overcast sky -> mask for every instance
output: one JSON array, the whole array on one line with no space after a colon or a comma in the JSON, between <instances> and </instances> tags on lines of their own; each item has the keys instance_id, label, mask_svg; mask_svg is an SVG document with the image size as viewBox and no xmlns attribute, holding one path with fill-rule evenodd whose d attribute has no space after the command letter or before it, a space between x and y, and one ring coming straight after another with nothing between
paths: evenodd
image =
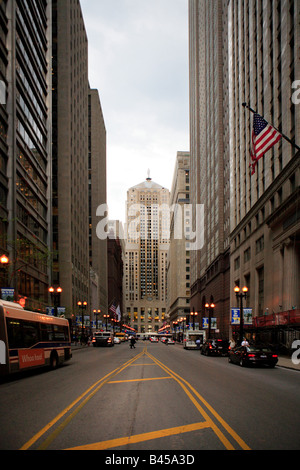
<instances>
[{"instance_id":1,"label":"overcast sky","mask_svg":"<svg viewBox=\"0 0 300 470\"><path fill-rule=\"evenodd\" d=\"M109 210L109 218L125 221L125 203L128 189L146 179L148 168L153 181L170 189L172 181L177 151L189 151L189 101L188 78L188 0L80 0L89 42L89 79L91 88L98 88L107 132L107 191Z\"/></svg>"}]
</instances>

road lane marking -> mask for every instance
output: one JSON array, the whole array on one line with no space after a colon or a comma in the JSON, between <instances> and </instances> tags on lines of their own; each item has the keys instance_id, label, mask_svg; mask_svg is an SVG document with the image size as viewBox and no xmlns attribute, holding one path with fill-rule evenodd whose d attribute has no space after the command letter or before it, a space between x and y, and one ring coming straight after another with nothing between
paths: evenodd
<instances>
[{"instance_id":1,"label":"road lane marking","mask_svg":"<svg viewBox=\"0 0 300 470\"><path fill-rule=\"evenodd\" d=\"M78 413L105 384L121 383L141 381L172 379L176 381L194 405L204 419L204 421L200 423L146 433L135 436L130 436L101 442L94 444L89 444L73 448L73 450L80 449L84 450L101 449L105 449L127 445L174 435L200 429L211 428L227 450L234 450L234 446L230 442L218 426L200 404L201 402L207 409L219 422L228 433L239 445L243 450L251 450L245 443L192 386L184 379L166 366L153 356L147 352L147 348L144 348L142 352L98 381L74 401L64 410L21 448L21 450L27 450L69 412L77 405L77 406L67 417L48 437L39 447L39 449L47 449L49 446L58 436ZM138 359L145 355L154 362L146 365L156 365L169 374L167 377L155 377L143 379L119 380L110 380L128 367L131 367ZM137 365L144 365L146 364L134 364Z\"/></svg>"},{"instance_id":2,"label":"road lane marking","mask_svg":"<svg viewBox=\"0 0 300 470\"><path fill-rule=\"evenodd\" d=\"M137 435L120 438L115 439L87 445L85 445L67 449L65 450L105 450L143 442L176 435L199 430L210 428L210 424L206 422L202 422L193 424L182 426L161 430L151 432Z\"/></svg>"},{"instance_id":3,"label":"road lane marking","mask_svg":"<svg viewBox=\"0 0 300 470\"><path fill-rule=\"evenodd\" d=\"M181 377L177 378L173 372L168 368L154 358L150 356L161 368L166 371L167 369L174 379L181 387L192 402L199 412L204 418L209 425L217 435L227 450L234 450L233 446L219 429L212 420L202 407L196 400L190 392L183 383Z\"/></svg>"},{"instance_id":4,"label":"road lane marking","mask_svg":"<svg viewBox=\"0 0 300 470\"><path fill-rule=\"evenodd\" d=\"M146 352L144 347L143 351L133 358L132 358L123 365L108 374L102 378L90 387L59 414L43 428L36 434L26 443L19 450L28 450L36 442L48 431L73 408L87 395L97 386L101 389L102 383L107 381L112 377L123 370L140 357Z\"/></svg>"},{"instance_id":5,"label":"road lane marking","mask_svg":"<svg viewBox=\"0 0 300 470\"><path fill-rule=\"evenodd\" d=\"M156 365L156 364L152 362L153 363L145 363L131 364L130 367L141 366L151 365L150 366Z\"/></svg>"},{"instance_id":6,"label":"road lane marking","mask_svg":"<svg viewBox=\"0 0 300 470\"><path fill-rule=\"evenodd\" d=\"M144 378L132 379L125 380L109 381L108 384L126 383L135 382L150 381L159 380L172 379L174 378L170 376L166 376L167 377Z\"/></svg>"},{"instance_id":7,"label":"road lane marking","mask_svg":"<svg viewBox=\"0 0 300 470\"><path fill-rule=\"evenodd\" d=\"M186 392L186 388L183 383L185 383L195 395L205 406L213 415L233 438L239 445L243 450L251 450L250 448L240 437L221 417L213 408L187 381L163 364L157 359L153 356L147 352L145 353L161 367L161 368L174 377L174 378ZM229 445L230 450L232 446L223 434L203 409L194 399L189 392L187 394L192 401L200 412L201 414L204 412L204 417L210 421L213 425L212 427L225 446Z\"/></svg>"}]
</instances>

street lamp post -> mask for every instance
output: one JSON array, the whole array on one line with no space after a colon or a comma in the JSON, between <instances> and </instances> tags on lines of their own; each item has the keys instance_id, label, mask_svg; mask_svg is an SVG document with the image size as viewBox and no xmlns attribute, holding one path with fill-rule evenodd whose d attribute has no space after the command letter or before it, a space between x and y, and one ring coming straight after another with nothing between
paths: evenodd
<instances>
[{"instance_id":1,"label":"street lamp post","mask_svg":"<svg viewBox=\"0 0 300 470\"><path fill-rule=\"evenodd\" d=\"M211 333L211 314L214 308L215 308L215 304L214 303L208 304L210 303L206 303L205 306L205 307L208 311L209 318L208 331L208 339L210 339Z\"/></svg>"},{"instance_id":2,"label":"street lamp post","mask_svg":"<svg viewBox=\"0 0 300 470\"><path fill-rule=\"evenodd\" d=\"M173 325L175 332L175 341L177 341L177 329L178 321L173 321Z\"/></svg>"},{"instance_id":3,"label":"street lamp post","mask_svg":"<svg viewBox=\"0 0 300 470\"><path fill-rule=\"evenodd\" d=\"M191 314L193 318L193 330L195 330L195 317L199 314L196 312L195 311L194 307L193 310L191 313Z\"/></svg>"},{"instance_id":4,"label":"street lamp post","mask_svg":"<svg viewBox=\"0 0 300 470\"><path fill-rule=\"evenodd\" d=\"M51 298L51 304L54 303L54 316L57 317L58 308L60 301L60 295L62 292L62 288L60 287L55 288L51 286L48 290L50 294Z\"/></svg>"},{"instance_id":5,"label":"street lamp post","mask_svg":"<svg viewBox=\"0 0 300 470\"><path fill-rule=\"evenodd\" d=\"M106 332L107 330L107 321L110 316L109 314L104 314L103 316L106 320Z\"/></svg>"},{"instance_id":6,"label":"street lamp post","mask_svg":"<svg viewBox=\"0 0 300 470\"><path fill-rule=\"evenodd\" d=\"M182 334L184 338L185 331L185 327L186 317L181 317L180 320L182 327L183 332Z\"/></svg>"},{"instance_id":7,"label":"street lamp post","mask_svg":"<svg viewBox=\"0 0 300 470\"><path fill-rule=\"evenodd\" d=\"M100 309L96 310L98 309L94 309L93 312L95 316L96 320L96 329L97 331L98 322L98 318L97 316L101 314L101 310Z\"/></svg>"},{"instance_id":8,"label":"street lamp post","mask_svg":"<svg viewBox=\"0 0 300 470\"><path fill-rule=\"evenodd\" d=\"M81 309L82 310L81 314L82 320L82 334L81 341L82 343L84 332L84 308L85 310L87 306L87 302L85 301L78 301L77 304Z\"/></svg>"},{"instance_id":9,"label":"street lamp post","mask_svg":"<svg viewBox=\"0 0 300 470\"><path fill-rule=\"evenodd\" d=\"M239 340L241 344L243 340L243 325L244 321L243 316L243 298L247 299L246 298L248 293L248 287L244 286L241 292L239 286L234 287L234 291L238 300L240 300L240 336Z\"/></svg>"}]
</instances>

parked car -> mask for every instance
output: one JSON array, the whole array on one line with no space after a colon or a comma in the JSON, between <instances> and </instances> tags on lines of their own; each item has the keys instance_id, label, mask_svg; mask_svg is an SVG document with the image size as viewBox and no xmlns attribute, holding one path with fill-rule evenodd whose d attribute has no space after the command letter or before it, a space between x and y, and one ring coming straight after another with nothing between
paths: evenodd
<instances>
[{"instance_id":1,"label":"parked car","mask_svg":"<svg viewBox=\"0 0 300 470\"><path fill-rule=\"evenodd\" d=\"M114 342L113 335L109 332L95 332L92 339L92 343L94 347L99 346L114 346Z\"/></svg>"},{"instance_id":2,"label":"parked car","mask_svg":"<svg viewBox=\"0 0 300 470\"><path fill-rule=\"evenodd\" d=\"M209 355L228 356L229 346L229 341L221 339L210 339L204 342L201 350L201 354L208 356Z\"/></svg>"},{"instance_id":3,"label":"parked car","mask_svg":"<svg viewBox=\"0 0 300 470\"><path fill-rule=\"evenodd\" d=\"M238 364L242 366L257 365L267 365L274 368L278 361L278 357L268 346L262 345L257 346L241 346L233 349L229 351L229 356L228 358L229 362Z\"/></svg>"}]
</instances>

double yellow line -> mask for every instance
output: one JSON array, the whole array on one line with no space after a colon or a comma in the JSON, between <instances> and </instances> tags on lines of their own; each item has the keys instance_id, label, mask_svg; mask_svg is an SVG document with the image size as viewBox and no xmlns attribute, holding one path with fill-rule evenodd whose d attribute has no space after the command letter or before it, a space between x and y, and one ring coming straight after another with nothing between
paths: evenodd
<instances>
[{"instance_id":1,"label":"double yellow line","mask_svg":"<svg viewBox=\"0 0 300 470\"><path fill-rule=\"evenodd\" d=\"M62 423L54 430L38 448L40 450L45 450L52 443L71 421L88 402L105 384L109 383L113 384L126 382L171 379L175 380L189 398L204 419L202 422L142 434L134 436L130 436L78 447L71 450L105 450L109 449L174 435L185 433L207 428L211 428L227 450L235 450L234 446L216 423L217 421L231 437L240 448L244 450L251 450L239 436L220 416L196 390L185 380L153 356L144 348L142 352L98 381L75 400L22 447L21 450L27 450L31 447L59 421L68 414ZM167 377L161 377L146 379L118 380L111 380L118 374L125 369L130 366L143 355L147 355L153 362L167 373ZM73 409L69 415L68 413Z\"/></svg>"},{"instance_id":2,"label":"double yellow line","mask_svg":"<svg viewBox=\"0 0 300 470\"><path fill-rule=\"evenodd\" d=\"M68 424L78 413L97 392L108 382L115 376L134 362L140 357L144 354L144 349L142 352L121 366L105 376L94 384L82 394L50 422L27 442L22 446L20 450L27 450L31 447L45 434L60 420L80 402L81 402L77 407L40 446L37 450L45 450L51 443L63 430Z\"/></svg>"},{"instance_id":3,"label":"double yellow line","mask_svg":"<svg viewBox=\"0 0 300 470\"><path fill-rule=\"evenodd\" d=\"M221 441L227 450L234 450L235 448L225 436L224 434L213 421L208 414L196 399L197 398L217 420L223 427L227 432L236 442L243 450L251 450L250 448L239 436L220 416L208 403L188 382L173 371L163 364L157 359L148 353L146 354L158 365L164 370L169 373L172 378L178 383L185 392L202 416L203 416L208 427L212 429Z\"/></svg>"}]
</instances>

